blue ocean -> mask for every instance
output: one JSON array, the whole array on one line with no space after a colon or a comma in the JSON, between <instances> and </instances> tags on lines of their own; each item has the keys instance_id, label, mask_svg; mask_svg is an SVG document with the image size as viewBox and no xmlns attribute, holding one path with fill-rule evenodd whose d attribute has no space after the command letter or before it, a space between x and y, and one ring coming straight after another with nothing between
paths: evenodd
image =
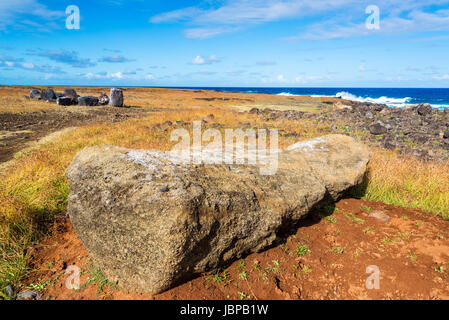
<instances>
[{"instance_id":1,"label":"blue ocean","mask_svg":"<svg viewBox=\"0 0 449 320\"><path fill-rule=\"evenodd\" d=\"M340 97L346 99L355 101L385 104L391 107L401 107L405 105L414 105L422 103L429 103L435 108L449 108L449 88L292 88L284 87L286 88L275 87L271 88L263 87L258 88L242 87L222 87L216 88L211 87L207 88L194 88L197 89L210 89L222 91L228 91L262 93L290 96L336 97Z\"/></svg>"}]
</instances>

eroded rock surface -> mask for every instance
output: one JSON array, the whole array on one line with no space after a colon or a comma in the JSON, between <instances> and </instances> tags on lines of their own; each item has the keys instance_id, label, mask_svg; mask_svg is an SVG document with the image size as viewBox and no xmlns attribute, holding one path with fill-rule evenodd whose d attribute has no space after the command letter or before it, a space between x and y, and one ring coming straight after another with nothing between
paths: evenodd
<instances>
[{"instance_id":1,"label":"eroded rock surface","mask_svg":"<svg viewBox=\"0 0 449 320\"><path fill-rule=\"evenodd\" d=\"M111 281L118 281L120 287L136 291L156 293L163 291L188 279L196 274L215 269L248 253L262 250L275 242L280 231L293 226L313 208L338 198L350 187L362 182L369 159L369 152L365 146L346 136L340 135L329 135L321 138L295 144L284 152L280 152L278 170L274 175L260 175L260 167L245 165L192 165L173 162L169 152L133 150L106 145L86 148L77 154L66 173L71 187L68 209L72 224L96 263Z\"/></svg>"}]
</instances>

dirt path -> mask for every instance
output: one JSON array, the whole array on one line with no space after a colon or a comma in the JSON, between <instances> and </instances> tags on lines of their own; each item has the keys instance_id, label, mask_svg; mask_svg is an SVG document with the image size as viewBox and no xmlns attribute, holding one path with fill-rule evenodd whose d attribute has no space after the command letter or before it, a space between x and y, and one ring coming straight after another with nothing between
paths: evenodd
<instances>
[{"instance_id":1,"label":"dirt path","mask_svg":"<svg viewBox=\"0 0 449 320\"><path fill-rule=\"evenodd\" d=\"M109 284L94 267L85 248L72 228L67 218L59 218L55 224L55 236L44 241L33 249L30 255L36 271L27 283L40 284L46 289L41 291L41 298L58 299L248 299L449 299L449 235L448 222L435 215L383 204L352 199L342 199L334 208L328 207L302 221L297 230L278 246L260 253L252 254L223 270L202 276L156 296L134 294L121 291ZM81 268L81 289L77 291L67 289L65 284L67 276L64 272L69 265L75 265ZM379 289L367 289L366 280L373 273L366 273L369 266L379 271Z\"/></svg>"},{"instance_id":2,"label":"dirt path","mask_svg":"<svg viewBox=\"0 0 449 320\"><path fill-rule=\"evenodd\" d=\"M44 137L54 132L59 131L65 128L81 126L95 123L123 121L132 117L141 117L147 114L151 110L139 108L119 108L106 106L104 107L74 107L52 110L28 113L0 113L0 164L12 159L15 153Z\"/></svg>"}]
</instances>

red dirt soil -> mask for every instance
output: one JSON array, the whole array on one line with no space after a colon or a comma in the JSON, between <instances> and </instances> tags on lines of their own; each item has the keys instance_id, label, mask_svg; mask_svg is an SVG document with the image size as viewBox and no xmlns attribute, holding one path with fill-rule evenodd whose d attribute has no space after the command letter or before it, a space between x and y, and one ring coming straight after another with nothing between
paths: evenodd
<instances>
[{"instance_id":1,"label":"red dirt soil","mask_svg":"<svg viewBox=\"0 0 449 320\"><path fill-rule=\"evenodd\" d=\"M45 289L41 291L41 299L149 299L160 300L183 299L199 300L212 299L266 299L270 300L287 299L449 299L449 235L448 222L433 214L383 204L353 199L344 199L337 203L334 213L317 212L301 222L296 233L290 236L279 245L260 253L252 254L215 273L207 274L158 295L144 295L125 292L95 276L91 260L86 249L76 234L67 218L56 218L54 235L31 250L32 264L35 270L28 280L29 284L45 283ZM66 267L74 264L81 269L81 290L66 289ZM378 266L380 278L380 289L367 289L366 282L371 273L367 273L367 266Z\"/></svg>"}]
</instances>

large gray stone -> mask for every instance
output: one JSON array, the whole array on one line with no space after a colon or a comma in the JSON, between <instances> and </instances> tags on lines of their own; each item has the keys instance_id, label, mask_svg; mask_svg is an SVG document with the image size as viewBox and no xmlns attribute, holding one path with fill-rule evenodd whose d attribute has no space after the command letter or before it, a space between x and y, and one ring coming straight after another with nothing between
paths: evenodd
<instances>
[{"instance_id":1,"label":"large gray stone","mask_svg":"<svg viewBox=\"0 0 449 320\"><path fill-rule=\"evenodd\" d=\"M55 93L52 89L44 89L41 93L41 99L48 102L55 102L57 97Z\"/></svg>"},{"instance_id":2,"label":"large gray stone","mask_svg":"<svg viewBox=\"0 0 449 320\"><path fill-rule=\"evenodd\" d=\"M109 104L109 100L110 101L108 96L104 93L102 93L98 99L99 99L99 105L105 105Z\"/></svg>"},{"instance_id":3,"label":"large gray stone","mask_svg":"<svg viewBox=\"0 0 449 320\"><path fill-rule=\"evenodd\" d=\"M72 102L72 104L77 104L79 95L77 94L76 90L71 88L67 88L62 92L62 96L65 97L70 98Z\"/></svg>"},{"instance_id":4,"label":"large gray stone","mask_svg":"<svg viewBox=\"0 0 449 320\"><path fill-rule=\"evenodd\" d=\"M109 104L110 106L119 107L123 107L124 100L123 93L123 89L113 88L110 90L110 99Z\"/></svg>"},{"instance_id":5,"label":"large gray stone","mask_svg":"<svg viewBox=\"0 0 449 320\"><path fill-rule=\"evenodd\" d=\"M56 103L59 105L64 106L69 106L74 104L73 101L73 99L69 97L59 97L56 99Z\"/></svg>"},{"instance_id":6,"label":"large gray stone","mask_svg":"<svg viewBox=\"0 0 449 320\"><path fill-rule=\"evenodd\" d=\"M34 100L41 100L41 92L37 90L31 90L30 93L30 98Z\"/></svg>"},{"instance_id":7,"label":"large gray stone","mask_svg":"<svg viewBox=\"0 0 449 320\"><path fill-rule=\"evenodd\" d=\"M83 106L97 106L99 101L98 102L98 98L90 96L81 96L83 97L78 97L78 105Z\"/></svg>"},{"instance_id":8,"label":"large gray stone","mask_svg":"<svg viewBox=\"0 0 449 320\"><path fill-rule=\"evenodd\" d=\"M427 103L422 103L424 104L419 104L417 107L417 113L422 116L428 115L428 114L432 113L432 109L431 105Z\"/></svg>"},{"instance_id":9,"label":"large gray stone","mask_svg":"<svg viewBox=\"0 0 449 320\"><path fill-rule=\"evenodd\" d=\"M349 188L361 182L365 173L369 157L369 149L348 136L330 135L321 138L295 144L279 154L278 171L272 175L261 175L259 166L243 165L195 165L181 164L173 160L169 152L133 150L107 145L86 148L78 153L67 170L66 175L70 183L68 210L73 225L95 262L111 281L118 281L119 287L136 291L156 293L166 290L200 273L218 268L248 253L259 251L271 245L276 241L281 230L292 227L315 207L337 199Z\"/></svg>"}]
</instances>

